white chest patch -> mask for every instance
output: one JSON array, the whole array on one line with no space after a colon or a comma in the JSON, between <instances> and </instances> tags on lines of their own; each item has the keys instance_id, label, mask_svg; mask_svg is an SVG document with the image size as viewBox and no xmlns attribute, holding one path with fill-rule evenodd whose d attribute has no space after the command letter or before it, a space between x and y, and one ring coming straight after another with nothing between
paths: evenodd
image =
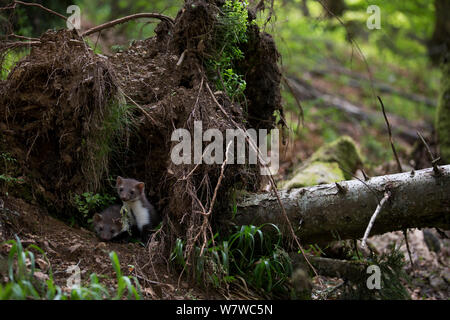
<instances>
[{"instance_id":1,"label":"white chest patch","mask_svg":"<svg viewBox=\"0 0 450 320\"><path fill-rule=\"evenodd\" d=\"M143 206L141 201L139 200L137 201L131 202L127 203L127 204L132 211L136 220L136 224L140 232L141 231L142 231L143 226L150 224L150 215L148 209Z\"/></svg>"}]
</instances>

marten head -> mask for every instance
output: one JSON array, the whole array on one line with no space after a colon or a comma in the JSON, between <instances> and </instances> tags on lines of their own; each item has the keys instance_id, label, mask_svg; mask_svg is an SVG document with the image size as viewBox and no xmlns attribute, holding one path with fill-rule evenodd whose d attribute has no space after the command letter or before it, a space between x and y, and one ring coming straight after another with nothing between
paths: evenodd
<instances>
[{"instance_id":1,"label":"marten head","mask_svg":"<svg viewBox=\"0 0 450 320\"><path fill-rule=\"evenodd\" d=\"M121 200L125 202L132 202L140 199L140 198L144 193L144 186L145 186L144 182L140 182L136 180L132 179L128 179L118 176L116 182L116 186L118 194Z\"/></svg>"},{"instance_id":2,"label":"marten head","mask_svg":"<svg viewBox=\"0 0 450 320\"><path fill-rule=\"evenodd\" d=\"M96 213L93 218L93 222L95 231L100 239L108 241L120 234L122 229L122 224L120 218L112 218L106 214L105 215Z\"/></svg>"}]
</instances>

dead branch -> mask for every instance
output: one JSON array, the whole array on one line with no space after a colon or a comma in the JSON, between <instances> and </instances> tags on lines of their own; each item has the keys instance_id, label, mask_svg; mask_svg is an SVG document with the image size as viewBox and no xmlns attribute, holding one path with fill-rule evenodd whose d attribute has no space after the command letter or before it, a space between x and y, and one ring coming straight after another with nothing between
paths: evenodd
<instances>
[{"instance_id":1,"label":"dead branch","mask_svg":"<svg viewBox=\"0 0 450 320\"><path fill-rule=\"evenodd\" d=\"M174 22L173 19L170 17L161 14L155 13L137 13L139 14L135 14L124 17L111 21L105 23L87 30L87 31L83 32L82 35L84 37L108 28L110 28L116 25L124 23L131 20L142 18L153 18L157 19L171 23L173 26Z\"/></svg>"},{"instance_id":2,"label":"dead branch","mask_svg":"<svg viewBox=\"0 0 450 320\"><path fill-rule=\"evenodd\" d=\"M386 114L384 105L380 97L378 96L377 96L382 108L382 112L386 123L390 141L392 151L396 160L398 171L399 172L403 172L403 170L398 156L394 145L391 129L389 122L389 121Z\"/></svg>"},{"instance_id":3,"label":"dead branch","mask_svg":"<svg viewBox=\"0 0 450 320\"><path fill-rule=\"evenodd\" d=\"M306 100L319 99L323 102L318 102L327 107L332 107L342 111L348 114L352 117L358 120L364 121L370 124L375 124L380 117L376 112L364 109L363 107L355 105L343 98L323 92L319 89L315 88L303 80L295 77L289 77L287 79L298 98L303 101ZM411 122L397 116L391 114L389 116L397 131L398 129L398 135L404 140L413 143L415 142L417 138L415 130L411 129L412 126L420 128L424 130L431 130L430 126L425 123L417 123L412 125Z\"/></svg>"},{"instance_id":4,"label":"dead branch","mask_svg":"<svg viewBox=\"0 0 450 320\"><path fill-rule=\"evenodd\" d=\"M34 3L18 1L14 1L12 5L13 6L2 8L3 9L10 9L14 10L15 9L17 4L28 6L33 6L41 8L41 9L59 17L64 20L67 21L67 17L46 7L38 3Z\"/></svg>"},{"instance_id":5,"label":"dead branch","mask_svg":"<svg viewBox=\"0 0 450 320\"><path fill-rule=\"evenodd\" d=\"M397 95L398 96L411 101L424 104L427 106L435 108L437 105L436 101L427 97L418 94L406 92L400 90L391 86L391 85L375 80L374 79L371 83L375 89L382 93ZM311 74L322 75L326 75L332 73L340 75L344 75L350 78L348 84L353 87L360 88L364 87L364 83L361 81L367 82L371 80L368 77L364 75L337 65L329 65L324 69L315 69L308 72Z\"/></svg>"},{"instance_id":6,"label":"dead branch","mask_svg":"<svg viewBox=\"0 0 450 320\"><path fill-rule=\"evenodd\" d=\"M361 246L363 249L366 245L366 242L370 232L372 228L374 223L377 216L380 212L388 199L389 199L390 195L391 195L389 191L386 191L383 198L378 205L375 211L370 220L366 230L364 234L364 236L362 240Z\"/></svg>"}]
</instances>

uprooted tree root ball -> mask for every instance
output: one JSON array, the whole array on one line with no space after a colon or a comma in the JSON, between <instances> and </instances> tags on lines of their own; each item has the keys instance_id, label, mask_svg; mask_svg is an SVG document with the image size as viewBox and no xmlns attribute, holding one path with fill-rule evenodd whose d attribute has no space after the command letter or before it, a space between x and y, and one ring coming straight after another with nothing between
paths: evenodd
<instances>
[{"instance_id":1,"label":"uprooted tree root ball","mask_svg":"<svg viewBox=\"0 0 450 320\"><path fill-rule=\"evenodd\" d=\"M235 62L237 70L246 80L245 98L238 101L216 88L207 69L207 60L216 55L216 28L222 1L186 1L173 23L164 20L156 27L156 36L142 41L136 41L126 50L109 57L95 54L76 32L65 30L46 32L32 48L30 54L15 66L0 88L0 124L2 131L0 151L11 153L17 160L16 173L22 175L36 199L42 200L58 214L71 213L71 195L88 191L95 192L112 190L111 178L119 175L132 177L145 181L148 196L163 216L162 228L153 236L151 256L167 257L177 238L184 239L187 261L192 261L194 249L203 247L213 236L212 219L217 215L229 214L227 195L235 188L254 191L261 179L259 167L255 165L226 165L220 187L220 195L213 204L213 194L221 174L221 165L172 164L170 155L172 145L171 136L174 129L185 128L194 136L194 121L201 121L204 131L213 128L225 133L225 129L236 129L236 123L242 128L273 128L275 124L274 111L281 112L280 73L277 65L278 53L270 35L260 32L256 24L250 23L247 29L247 42L238 44L245 57ZM215 209L212 214L207 214L212 204Z\"/></svg>"}]
</instances>

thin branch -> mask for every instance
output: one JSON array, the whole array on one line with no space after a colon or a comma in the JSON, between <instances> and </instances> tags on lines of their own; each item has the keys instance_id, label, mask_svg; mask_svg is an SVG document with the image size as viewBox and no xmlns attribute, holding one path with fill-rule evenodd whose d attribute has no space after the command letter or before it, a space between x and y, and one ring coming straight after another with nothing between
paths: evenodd
<instances>
[{"instance_id":1,"label":"thin branch","mask_svg":"<svg viewBox=\"0 0 450 320\"><path fill-rule=\"evenodd\" d=\"M253 149L253 150L257 152L258 157L261 163L264 167L269 173L268 177L278 203L282 211L284 217L288 225L289 229L292 234L292 236L301 252L308 264L317 277L319 275L307 258L303 248L300 243L295 233L292 225L287 214L279 196L277 187L268 167L261 155L259 148L255 145L253 140L248 137L248 135L244 135L246 140ZM227 117L234 126L242 130L240 127L230 116L223 108L223 107L217 100L207 82L205 82L206 87L215 103L226 117Z\"/></svg>"},{"instance_id":2,"label":"thin branch","mask_svg":"<svg viewBox=\"0 0 450 320\"><path fill-rule=\"evenodd\" d=\"M174 22L173 19L170 17L161 14L155 13L137 13L139 14L135 14L127 16L111 21L105 23L87 30L87 31L83 32L82 35L84 37L100 31L114 26L118 24L124 23L131 20L141 18L154 18L165 21L170 22L173 26Z\"/></svg>"},{"instance_id":3,"label":"thin branch","mask_svg":"<svg viewBox=\"0 0 450 320\"><path fill-rule=\"evenodd\" d=\"M382 209L384 205L389 198L391 194L389 191L386 191L383 198L378 205L375 211L370 220L367 228L365 232L364 236L362 240L361 246L363 249L366 245L366 242L369 234L372 228L376 218L379 213Z\"/></svg>"},{"instance_id":4,"label":"thin branch","mask_svg":"<svg viewBox=\"0 0 450 320\"><path fill-rule=\"evenodd\" d=\"M14 34L13 32L12 34L8 35L7 38L9 37L13 37L19 39L31 41L40 41L40 39L38 38L28 37Z\"/></svg>"},{"instance_id":5,"label":"thin branch","mask_svg":"<svg viewBox=\"0 0 450 320\"><path fill-rule=\"evenodd\" d=\"M48 8L47 8L42 5L38 3L34 3L18 1L14 1L14 5L7 9L15 9L17 3L18 4L19 4L27 6L33 6L38 7L52 14L57 16L66 21L67 21L68 18L65 16Z\"/></svg>"},{"instance_id":6,"label":"thin branch","mask_svg":"<svg viewBox=\"0 0 450 320\"><path fill-rule=\"evenodd\" d=\"M300 122L303 126L304 122L304 113L303 108L299 99L295 93L295 92L288 80L284 74L282 74L282 79L291 93L300 111Z\"/></svg>"},{"instance_id":7,"label":"thin branch","mask_svg":"<svg viewBox=\"0 0 450 320\"><path fill-rule=\"evenodd\" d=\"M411 252L408 240L407 233L408 229L404 229L406 230L403 230L403 234L405 239L406 246L410 261L411 265L411 267L414 271L414 265Z\"/></svg>"},{"instance_id":8,"label":"thin branch","mask_svg":"<svg viewBox=\"0 0 450 320\"><path fill-rule=\"evenodd\" d=\"M377 96L382 108L382 112L386 123L389 136L389 138L392 150L397 163L397 168L399 173L402 173L403 171L401 164L394 145L392 134L389 122L386 114L384 105L380 96Z\"/></svg>"},{"instance_id":9,"label":"thin branch","mask_svg":"<svg viewBox=\"0 0 450 320\"><path fill-rule=\"evenodd\" d=\"M133 99L123 92L123 90L119 88L120 93L122 94L134 104L140 111L152 121L155 123L157 123L156 122L146 110L141 106L133 100Z\"/></svg>"},{"instance_id":10,"label":"thin branch","mask_svg":"<svg viewBox=\"0 0 450 320\"><path fill-rule=\"evenodd\" d=\"M426 148L432 164L434 173L437 175L440 175L441 173L437 163L440 159L440 157L434 158L434 156L428 144L422 135L418 130L417 133L417 134L425 146Z\"/></svg>"},{"instance_id":11,"label":"thin branch","mask_svg":"<svg viewBox=\"0 0 450 320\"><path fill-rule=\"evenodd\" d=\"M215 188L213 196L211 202L210 207L206 215L210 215L212 211L217 195L217 192L220 186L222 180L224 176L224 172L225 166L228 160L228 154L231 144L232 146L232 141L230 141L227 147L226 151L226 155L225 160L222 165L221 168L221 172L217 183Z\"/></svg>"}]
</instances>

